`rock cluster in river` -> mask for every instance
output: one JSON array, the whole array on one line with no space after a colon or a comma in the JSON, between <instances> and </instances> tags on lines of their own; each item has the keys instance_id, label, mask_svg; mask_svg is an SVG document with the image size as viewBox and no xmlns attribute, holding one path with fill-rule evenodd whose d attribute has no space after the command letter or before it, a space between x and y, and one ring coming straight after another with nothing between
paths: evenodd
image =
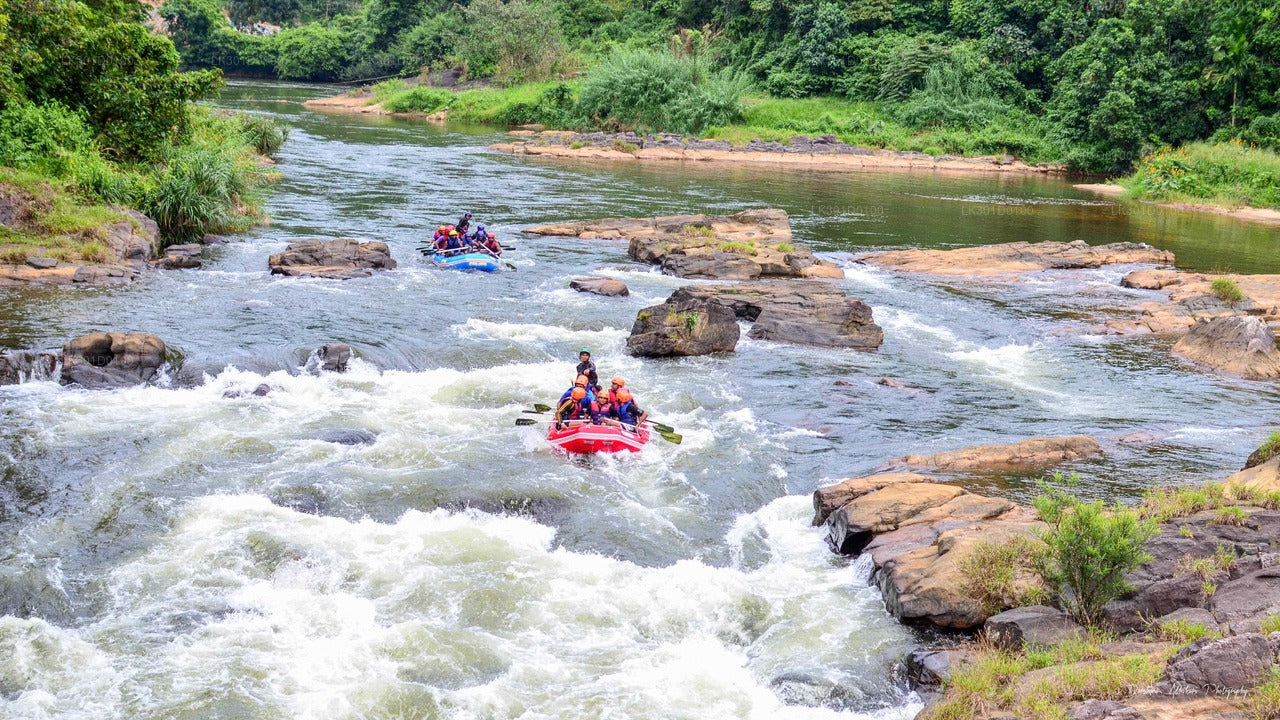
<instances>
[{"instance_id":1,"label":"rock cluster in river","mask_svg":"<svg viewBox=\"0 0 1280 720\"><path fill-rule=\"evenodd\" d=\"M570 288L579 292L585 292L610 297L620 297L629 295L629 290L625 283L615 279L602 277L585 277L572 279L569 284Z\"/></svg>"},{"instance_id":2,"label":"rock cluster in river","mask_svg":"<svg viewBox=\"0 0 1280 720\"><path fill-rule=\"evenodd\" d=\"M96 228L88 238L100 242L106 249L107 258L101 263L93 261L68 262L46 257L29 257L24 264L0 264L0 287L31 285L76 285L97 286L127 283L135 279L157 253L159 246L159 232L157 224L145 215L134 210L120 210L129 217ZM0 197L0 211L0 225L21 232L24 226L20 220L28 211L4 203L15 198Z\"/></svg>"},{"instance_id":3,"label":"rock cluster in river","mask_svg":"<svg viewBox=\"0 0 1280 720\"><path fill-rule=\"evenodd\" d=\"M344 280L371 276L374 270L394 269L397 262L392 259L387 244L375 241L363 242L350 238L328 239L313 238L291 242L282 253L271 255L268 262L272 274L280 274L292 277L308 277Z\"/></svg>"},{"instance_id":4,"label":"rock cluster in river","mask_svg":"<svg viewBox=\"0 0 1280 720\"><path fill-rule=\"evenodd\" d=\"M638 314L627 342L627 350L631 355L646 357L690 356L733 351L739 339L740 331L734 314L725 306L703 300L688 300L675 302L670 301L643 309Z\"/></svg>"},{"instance_id":5,"label":"rock cluster in river","mask_svg":"<svg viewBox=\"0 0 1280 720\"><path fill-rule=\"evenodd\" d=\"M889 465L933 470L946 473L981 472L1001 472L1024 473L1042 471L1064 463L1102 456L1102 449L1097 441L1087 435L1034 438L1010 444L977 446L927 455L913 454L890 461Z\"/></svg>"},{"instance_id":6,"label":"rock cluster in river","mask_svg":"<svg viewBox=\"0 0 1280 720\"><path fill-rule=\"evenodd\" d=\"M794 245L788 215L781 209L746 210L730 216L686 215L645 218L617 218L536 226L523 230L528 233L589 239L625 239L629 241L628 254L636 260L660 265L665 273L681 277L733 280L749 280L764 277L843 277L843 272L833 264L816 258L811 251Z\"/></svg>"},{"instance_id":7,"label":"rock cluster in river","mask_svg":"<svg viewBox=\"0 0 1280 720\"><path fill-rule=\"evenodd\" d=\"M65 344L62 353L62 378L64 382L91 388L111 388L148 383L155 379L161 367L166 361L167 348L163 340L153 335L126 333L97 333L76 338Z\"/></svg>"},{"instance_id":8,"label":"rock cluster in river","mask_svg":"<svg viewBox=\"0 0 1280 720\"><path fill-rule=\"evenodd\" d=\"M1142 243L1124 242L1092 246L1080 240L1068 242L1018 242L950 249L909 249L867 254L859 258L861 262L900 271L947 275L981 276L1037 272L1048 270L1096 268L1114 264L1149 264L1168 266L1174 263L1173 253Z\"/></svg>"}]
</instances>

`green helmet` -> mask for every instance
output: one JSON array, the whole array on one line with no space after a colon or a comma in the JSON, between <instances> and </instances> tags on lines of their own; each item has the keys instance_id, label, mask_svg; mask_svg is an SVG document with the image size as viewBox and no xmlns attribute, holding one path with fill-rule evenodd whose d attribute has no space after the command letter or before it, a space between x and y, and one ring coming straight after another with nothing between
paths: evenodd
<instances>
[{"instance_id":1,"label":"green helmet","mask_svg":"<svg viewBox=\"0 0 1280 720\"><path fill-rule=\"evenodd\" d=\"M589 349L585 347L584 347L580 349L579 354L583 354L584 353L590 355L591 353Z\"/></svg>"}]
</instances>

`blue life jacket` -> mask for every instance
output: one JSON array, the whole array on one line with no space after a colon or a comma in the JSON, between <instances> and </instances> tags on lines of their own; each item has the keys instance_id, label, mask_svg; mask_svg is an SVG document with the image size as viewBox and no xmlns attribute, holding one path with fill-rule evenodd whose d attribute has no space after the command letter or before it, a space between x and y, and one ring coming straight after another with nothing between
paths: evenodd
<instances>
[{"instance_id":1,"label":"blue life jacket","mask_svg":"<svg viewBox=\"0 0 1280 720\"><path fill-rule=\"evenodd\" d=\"M628 425L635 425L639 416L641 411L632 400L616 405L614 411L619 421Z\"/></svg>"}]
</instances>

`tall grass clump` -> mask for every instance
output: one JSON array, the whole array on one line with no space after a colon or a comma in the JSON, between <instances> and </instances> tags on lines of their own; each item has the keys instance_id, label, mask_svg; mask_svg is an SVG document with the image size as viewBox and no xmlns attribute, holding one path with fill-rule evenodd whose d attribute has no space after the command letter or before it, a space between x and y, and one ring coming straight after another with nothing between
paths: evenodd
<instances>
[{"instance_id":1,"label":"tall grass clump","mask_svg":"<svg viewBox=\"0 0 1280 720\"><path fill-rule=\"evenodd\" d=\"M1229 278L1224 277L1214 278L1210 285L1210 291L1214 296L1223 301L1232 304L1240 302L1244 299L1244 294L1235 281Z\"/></svg>"},{"instance_id":2,"label":"tall grass clump","mask_svg":"<svg viewBox=\"0 0 1280 720\"><path fill-rule=\"evenodd\" d=\"M275 155L287 140L288 134L288 128L270 118L259 115L240 114L236 116L241 127L241 131L249 145L253 147L258 154L269 157Z\"/></svg>"},{"instance_id":3,"label":"tall grass clump","mask_svg":"<svg viewBox=\"0 0 1280 720\"><path fill-rule=\"evenodd\" d=\"M900 121L913 128L960 128L971 130L983 127L1010 113L1013 109L979 76L967 76L955 63L939 62L930 66L925 74L923 87L895 108L893 112Z\"/></svg>"},{"instance_id":4,"label":"tall grass clump","mask_svg":"<svg viewBox=\"0 0 1280 720\"><path fill-rule=\"evenodd\" d=\"M750 85L745 76L727 69L715 70L699 57L678 57L670 53L632 49L618 49L589 73L583 83L579 101L579 110L594 125L612 130L635 130L641 132L669 132L698 134L710 127L731 124L741 119L743 114L742 97Z\"/></svg>"},{"instance_id":5,"label":"tall grass clump","mask_svg":"<svg viewBox=\"0 0 1280 720\"><path fill-rule=\"evenodd\" d=\"M1123 182L1136 197L1160 200L1189 201L1207 201L1228 206L1245 205L1262 208L1280 208L1280 153L1262 149L1238 139L1222 143L1194 142L1176 149L1164 148L1144 157L1135 174Z\"/></svg>"}]
</instances>

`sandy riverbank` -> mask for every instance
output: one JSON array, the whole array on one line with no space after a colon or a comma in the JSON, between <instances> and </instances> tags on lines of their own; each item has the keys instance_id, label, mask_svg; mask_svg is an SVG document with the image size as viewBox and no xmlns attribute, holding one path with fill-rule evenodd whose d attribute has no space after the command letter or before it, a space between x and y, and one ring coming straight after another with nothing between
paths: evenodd
<instances>
[{"instance_id":1,"label":"sandy riverbank","mask_svg":"<svg viewBox=\"0 0 1280 720\"><path fill-rule=\"evenodd\" d=\"M1176 210L1221 215L1244 221L1276 225L1280 225L1280 210L1248 207L1249 206L1235 208L1215 205L1195 203L1161 202L1138 200L1140 202ZM1075 184L1075 188L1106 196L1121 198L1127 197L1128 192L1123 186L1108 184Z\"/></svg>"}]
</instances>

